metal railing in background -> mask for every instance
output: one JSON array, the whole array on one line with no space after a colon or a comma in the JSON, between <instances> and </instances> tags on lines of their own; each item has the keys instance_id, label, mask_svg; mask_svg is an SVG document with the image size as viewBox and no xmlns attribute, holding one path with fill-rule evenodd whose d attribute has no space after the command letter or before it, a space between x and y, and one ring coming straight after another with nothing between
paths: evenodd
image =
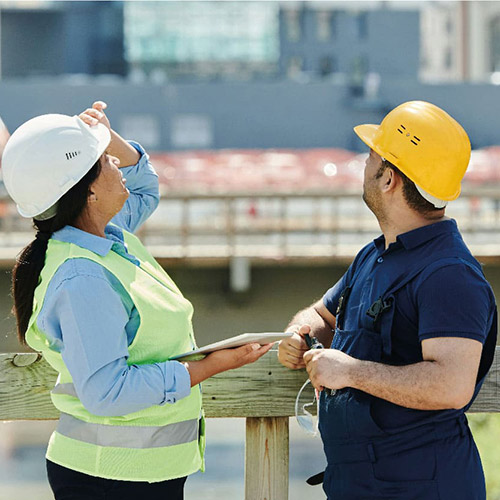
<instances>
[{"instance_id":1,"label":"metal railing in background","mask_svg":"<svg viewBox=\"0 0 500 500\"><path fill-rule=\"evenodd\" d=\"M360 191L329 192L325 190L305 193L235 192L228 194L164 193L156 211L137 233L157 259L173 260L226 261L235 257L244 257L254 261L270 261L350 259L368 241L380 233L376 219L362 201ZM456 219L467 243L475 255L486 258L500 257L500 188L466 189L458 200L450 204L446 214ZM17 253L33 236L31 221L20 218L11 200L3 198L0 202L0 262L12 261Z\"/></svg>"}]
</instances>

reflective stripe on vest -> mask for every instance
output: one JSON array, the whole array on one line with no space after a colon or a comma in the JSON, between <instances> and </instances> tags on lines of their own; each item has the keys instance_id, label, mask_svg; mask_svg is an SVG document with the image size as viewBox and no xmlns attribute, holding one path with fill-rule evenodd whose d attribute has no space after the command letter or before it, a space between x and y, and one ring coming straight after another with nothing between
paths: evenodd
<instances>
[{"instance_id":1,"label":"reflective stripe on vest","mask_svg":"<svg viewBox=\"0 0 500 500\"><path fill-rule=\"evenodd\" d=\"M194 419L162 426L123 426L89 423L76 418L68 414L61 413L57 432L69 438L100 446L137 449L156 448L171 446L192 442L198 439L199 419Z\"/></svg>"}]
</instances>

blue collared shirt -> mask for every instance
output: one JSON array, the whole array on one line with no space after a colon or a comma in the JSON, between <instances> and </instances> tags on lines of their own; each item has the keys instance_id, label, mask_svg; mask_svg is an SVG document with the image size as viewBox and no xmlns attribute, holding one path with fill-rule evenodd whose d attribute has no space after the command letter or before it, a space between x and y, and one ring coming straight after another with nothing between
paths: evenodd
<instances>
[{"instance_id":1,"label":"blue collared shirt","mask_svg":"<svg viewBox=\"0 0 500 500\"><path fill-rule=\"evenodd\" d=\"M492 289L482 274L464 263L443 265L428 276L419 275L395 294L395 310L392 331L392 347L391 364L406 365L423 361L421 343L425 339L441 337L456 337L469 338L484 343L493 321L495 308L495 299ZM344 320L344 329L355 330L366 326L371 319L366 314L369 307L384 293L389 286L411 266L447 249L466 248L454 220L445 220L399 235L396 241L385 248L385 240L383 235L376 239L361 251L344 276L323 297L324 306L335 316L340 295L347 283L353 285L347 304ZM398 407L378 398L372 406L372 416L383 429L390 429L412 424L429 416L429 412ZM452 413L460 413L454 410L442 410L443 418ZM357 272L354 286L350 281Z\"/></svg>"},{"instance_id":2,"label":"blue collared shirt","mask_svg":"<svg viewBox=\"0 0 500 500\"><path fill-rule=\"evenodd\" d=\"M45 333L53 348L59 352L72 376L76 391L84 406L92 413L103 416L113 416L124 415L156 405L174 402L190 394L190 377L184 365L176 361L170 361L145 365L127 365L128 348L135 336L140 324L140 317L129 295L117 279L107 270L95 262L85 259L70 259L60 266L49 284L42 309L37 319L37 325ZM52 239L72 243L103 256L112 250L137 265L138 260L127 252L121 228L133 233L152 213L159 203L158 178L143 148L136 143L130 142L142 155L137 165L121 169L126 180L130 195L123 208L111 221L117 226L107 225L104 238L88 233L71 226L67 226L53 234Z\"/></svg>"}]
</instances>

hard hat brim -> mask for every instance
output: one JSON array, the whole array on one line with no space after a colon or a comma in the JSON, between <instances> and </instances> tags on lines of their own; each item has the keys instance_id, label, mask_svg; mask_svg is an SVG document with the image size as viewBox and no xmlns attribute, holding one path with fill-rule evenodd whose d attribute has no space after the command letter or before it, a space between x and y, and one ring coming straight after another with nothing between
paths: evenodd
<instances>
[{"instance_id":1,"label":"hard hat brim","mask_svg":"<svg viewBox=\"0 0 500 500\"><path fill-rule=\"evenodd\" d=\"M105 152L111 141L111 134L108 128L100 123L95 126L90 128L91 131L95 136L98 140L99 144L98 149L98 157L96 160Z\"/></svg>"},{"instance_id":2,"label":"hard hat brim","mask_svg":"<svg viewBox=\"0 0 500 500\"><path fill-rule=\"evenodd\" d=\"M380 156L386 160L387 153L380 149L377 145L376 137L379 132L380 125L370 124L362 124L354 127L354 131L358 136L370 149L374 151Z\"/></svg>"},{"instance_id":3,"label":"hard hat brim","mask_svg":"<svg viewBox=\"0 0 500 500\"><path fill-rule=\"evenodd\" d=\"M96 125L91 127L86 124L77 116L75 117L80 126L86 129L96 138L98 142L96 150L96 155L95 162L99 159L105 151L109 145L111 141L111 135L110 131L104 124L100 123ZM89 171L92 166L92 164L89 168Z\"/></svg>"},{"instance_id":4,"label":"hard hat brim","mask_svg":"<svg viewBox=\"0 0 500 500\"><path fill-rule=\"evenodd\" d=\"M371 124L362 124L354 127L354 131L356 134L367 146L376 151L374 147L374 139L379 129L379 125Z\"/></svg>"}]
</instances>

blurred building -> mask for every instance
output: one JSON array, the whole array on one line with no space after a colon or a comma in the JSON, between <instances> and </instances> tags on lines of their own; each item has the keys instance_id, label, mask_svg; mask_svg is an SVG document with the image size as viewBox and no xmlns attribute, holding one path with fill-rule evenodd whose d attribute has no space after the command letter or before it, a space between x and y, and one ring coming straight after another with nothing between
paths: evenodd
<instances>
[{"instance_id":1,"label":"blurred building","mask_svg":"<svg viewBox=\"0 0 500 500\"><path fill-rule=\"evenodd\" d=\"M498 81L500 70L500 1L383 2L378 0L366 1L220 2L212 1L179 2L139 1L52 1L48 0L4 1L0 3L1 23L1 74L2 78L31 76L84 74L88 75L111 74L130 77L136 81L151 79L156 82L173 81L283 79L303 80L342 77L359 86L366 74L415 78L419 75L427 81Z\"/></svg>"},{"instance_id":2,"label":"blurred building","mask_svg":"<svg viewBox=\"0 0 500 500\"><path fill-rule=\"evenodd\" d=\"M463 12L465 29L467 30L465 37L467 40L467 44L464 48L464 58L467 62L467 70L464 76L468 79L474 81L484 81L489 79L496 84L500 84L500 2L468 1L463 5L459 6Z\"/></svg>"},{"instance_id":3,"label":"blurred building","mask_svg":"<svg viewBox=\"0 0 500 500\"><path fill-rule=\"evenodd\" d=\"M321 2L302 3L282 3L280 10L280 75L298 79L305 73L310 79L325 78L342 75L362 94L367 75L375 73L382 75L386 78L417 78L419 67L419 10L410 11L391 9L354 9L344 2L344 8L338 3Z\"/></svg>"},{"instance_id":4,"label":"blurred building","mask_svg":"<svg viewBox=\"0 0 500 500\"><path fill-rule=\"evenodd\" d=\"M135 81L151 79L155 82L222 79L237 80L273 79L315 79L344 74L354 85L362 85L365 75L374 71L386 75L417 77L419 61L419 14L417 10L377 9L365 10L358 6L359 2L344 3L336 2L121 2L70 2L32 1L28 2L0 2L1 16L1 69L3 78L32 76L84 74L93 75L105 74L128 75Z\"/></svg>"},{"instance_id":5,"label":"blurred building","mask_svg":"<svg viewBox=\"0 0 500 500\"><path fill-rule=\"evenodd\" d=\"M256 2L246 1L215 2L97 1L80 2L33 0L20 2L0 0L0 114L11 131L33 115L51 112L74 113L96 99L107 99L113 126L126 137L135 137L151 151L236 148L340 148L360 151L364 147L352 132L352 126L362 122L378 123L388 110L406 100L423 99L444 107L468 129L474 148L497 144L497 113L491 103L499 100L500 88L495 85L500 76L500 2L332 1L285 2L277 1Z\"/></svg>"},{"instance_id":6,"label":"blurred building","mask_svg":"<svg viewBox=\"0 0 500 500\"><path fill-rule=\"evenodd\" d=\"M125 25L125 54L132 78L150 77L157 81L176 80L205 80L222 79L245 80L277 76L280 47L278 19L279 3L274 2L127 2L123 5Z\"/></svg>"},{"instance_id":7,"label":"blurred building","mask_svg":"<svg viewBox=\"0 0 500 500\"><path fill-rule=\"evenodd\" d=\"M421 76L424 80L435 82L452 81L466 81L481 82L490 81L496 84L500 84L500 1L448 1L446 2L423 2L421 21L421 43L422 47Z\"/></svg>"},{"instance_id":8,"label":"blurred building","mask_svg":"<svg viewBox=\"0 0 500 500\"><path fill-rule=\"evenodd\" d=\"M16 2L0 2L0 50L1 60L0 69L2 78L34 77L75 74L86 74L90 75L107 74L126 75L128 70L124 55L124 24L122 3L109 1L95 2L90 1L64 2L38 1Z\"/></svg>"}]
</instances>

